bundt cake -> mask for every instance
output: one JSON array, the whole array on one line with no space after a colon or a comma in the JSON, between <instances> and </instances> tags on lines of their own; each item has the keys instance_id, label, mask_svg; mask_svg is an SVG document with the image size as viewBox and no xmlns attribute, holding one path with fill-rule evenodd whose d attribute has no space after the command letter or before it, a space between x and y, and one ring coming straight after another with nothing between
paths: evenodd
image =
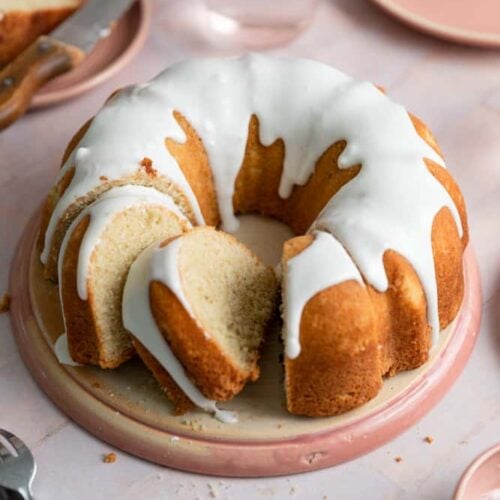
<instances>
[{"instance_id":1,"label":"bundt cake","mask_svg":"<svg viewBox=\"0 0 500 500\"><path fill-rule=\"evenodd\" d=\"M46 203L40 236L41 256L48 277L54 277L54 267L66 229L83 208L114 186L128 184L150 185L170 195L195 225L219 226L230 233L238 226L237 214L255 212L287 223L298 236L285 244L282 261L286 399L290 413L312 416L332 415L356 407L374 396L382 384L382 377L419 366L428 359L429 351L439 334L457 315L463 295L462 255L468 239L465 204L459 189L446 169L437 143L425 125L369 82L359 82L330 67L314 61L250 55L241 58L196 60L172 66L148 84L127 88L115 93L100 112L78 132L69 145L59 178Z\"/></svg>"},{"instance_id":2,"label":"bundt cake","mask_svg":"<svg viewBox=\"0 0 500 500\"><path fill-rule=\"evenodd\" d=\"M40 35L49 33L61 22L70 15L82 4L83 0L0 0L0 68L14 58Z\"/></svg>"},{"instance_id":3,"label":"bundt cake","mask_svg":"<svg viewBox=\"0 0 500 500\"><path fill-rule=\"evenodd\" d=\"M209 227L199 227L145 250L131 267L125 286L123 300L123 319L125 327L131 332L138 353L160 383L180 414L190 409L195 405L207 410L215 411L215 401L227 401L239 393L247 381L257 380L259 374L258 357L266 327L275 309L278 284L274 271L263 264L251 251L232 236Z\"/></svg>"},{"instance_id":4,"label":"bundt cake","mask_svg":"<svg viewBox=\"0 0 500 500\"><path fill-rule=\"evenodd\" d=\"M69 228L63 241L59 261L59 289L67 338L68 349L74 362L85 364L94 364L104 368L115 368L131 357L134 352L128 332L124 329L121 314L122 293L128 271L132 263L142 250L157 240L178 235L191 225L169 196L147 187L130 185L113 188L105 193L95 202L82 211Z\"/></svg>"}]
</instances>

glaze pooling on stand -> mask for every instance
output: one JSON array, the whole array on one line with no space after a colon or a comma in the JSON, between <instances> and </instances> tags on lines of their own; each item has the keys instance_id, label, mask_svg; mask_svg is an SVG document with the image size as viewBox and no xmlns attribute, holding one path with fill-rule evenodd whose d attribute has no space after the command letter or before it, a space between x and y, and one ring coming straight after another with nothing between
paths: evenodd
<instances>
[{"instance_id":1,"label":"glaze pooling on stand","mask_svg":"<svg viewBox=\"0 0 500 500\"><path fill-rule=\"evenodd\" d=\"M448 193L426 168L424 157L444 167L443 159L419 136L406 110L389 99L371 83L357 81L326 65L308 60L271 58L260 55L250 55L241 58L192 60L172 66L148 84L125 89L108 102L94 120L60 175L74 164L75 176L55 209L46 236L45 259L56 222L71 202L98 184L98 175L116 179L134 170L142 157L151 157L157 170L184 189L201 223L201 216L198 204L179 166L165 147L166 137L182 143L186 138L174 117L174 111L181 113L201 138L212 170L223 229L233 232L237 226L232 204L235 181L244 158L250 119L254 115L259 119L261 143L268 146L278 139L284 140L286 154L278 193L283 199L291 195L294 185L304 185L313 174L317 160L335 141L346 141L346 147L338 159L338 168L345 169L360 164L360 172L329 201L311 228L331 233L352 257L365 281L383 293L389 285L383 263L384 252L390 248L406 258L417 272L427 298L427 312L434 344L439 332L437 288L432 252L431 234L434 217L443 206L450 209L461 235L463 231L458 212ZM338 283L343 275L332 268L331 284ZM308 303L303 296L299 303Z\"/></svg>"},{"instance_id":2,"label":"glaze pooling on stand","mask_svg":"<svg viewBox=\"0 0 500 500\"><path fill-rule=\"evenodd\" d=\"M128 275L123 294L122 315L125 328L132 333L156 359L169 374L186 396L198 407L214 415L220 422L232 423L237 421L237 415L232 412L218 409L215 401L207 399L191 381L188 377L181 363L173 353L158 327L151 310L149 289L152 281L169 282L176 278L163 275L163 271L168 272L171 266L158 263L167 255L165 248L160 248L158 244L154 244L141 253L132 266ZM174 265L176 252L174 248L169 257ZM177 283L180 290L181 283Z\"/></svg>"},{"instance_id":3,"label":"glaze pooling on stand","mask_svg":"<svg viewBox=\"0 0 500 500\"><path fill-rule=\"evenodd\" d=\"M59 363L64 364L70 366L84 366L79 363L75 362L71 357L69 350L67 334L63 332L57 339L54 345L54 353L58 359Z\"/></svg>"},{"instance_id":4,"label":"glaze pooling on stand","mask_svg":"<svg viewBox=\"0 0 500 500\"><path fill-rule=\"evenodd\" d=\"M169 196L154 189L142 186L130 185L113 188L106 192L95 202L82 211L69 228L62 243L58 265L59 280L62 278L62 266L66 248L75 227L86 217L90 217L89 223L79 248L77 275L77 289L79 297L83 300L87 300L88 296L87 283L91 258L95 248L99 243L103 232L117 214L129 208L139 205L162 205L189 224L185 216Z\"/></svg>"},{"instance_id":5,"label":"glaze pooling on stand","mask_svg":"<svg viewBox=\"0 0 500 500\"><path fill-rule=\"evenodd\" d=\"M285 283L284 310L283 318L286 326L285 351L288 358L293 359L300 355L300 322L303 310L308 301L318 293L338 283L353 280L364 286L363 280L356 266L341 244L330 234L320 231L313 232L314 240L306 249L288 261L286 272L284 276Z\"/></svg>"}]
</instances>

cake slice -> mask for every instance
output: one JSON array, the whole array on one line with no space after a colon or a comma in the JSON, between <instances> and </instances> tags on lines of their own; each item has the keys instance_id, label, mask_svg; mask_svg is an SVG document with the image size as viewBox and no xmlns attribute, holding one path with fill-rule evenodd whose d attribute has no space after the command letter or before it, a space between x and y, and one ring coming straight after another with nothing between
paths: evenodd
<instances>
[{"instance_id":1,"label":"cake slice","mask_svg":"<svg viewBox=\"0 0 500 500\"><path fill-rule=\"evenodd\" d=\"M275 310L278 284L274 271L266 266L247 248L232 236L209 227L199 227L145 251L132 266L124 289L123 312L125 327L132 333L137 351L174 404L177 413L182 413L196 406L217 413L215 402L229 400L242 390L247 381L255 381L259 375L259 351L267 325Z\"/></svg>"},{"instance_id":2,"label":"cake slice","mask_svg":"<svg viewBox=\"0 0 500 500\"><path fill-rule=\"evenodd\" d=\"M115 368L132 356L134 351L128 332L122 326L121 305L123 288L130 266L141 251L153 242L177 235L189 228L190 224L169 196L150 188L139 186L124 186L111 189L83 211L73 222L64 238L59 261L59 274L60 294L70 356L77 363L98 365L103 368Z\"/></svg>"},{"instance_id":3,"label":"cake slice","mask_svg":"<svg viewBox=\"0 0 500 500\"><path fill-rule=\"evenodd\" d=\"M50 32L60 23L71 14L82 4L83 0L0 0L0 68L8 63L13 59L39 36Z\"/></svg>"}]
</instances>

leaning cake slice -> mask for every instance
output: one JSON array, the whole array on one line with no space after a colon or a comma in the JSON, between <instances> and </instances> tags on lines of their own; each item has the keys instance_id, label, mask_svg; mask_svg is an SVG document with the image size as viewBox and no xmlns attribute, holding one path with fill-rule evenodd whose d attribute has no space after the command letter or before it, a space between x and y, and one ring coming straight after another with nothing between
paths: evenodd
<instances>
[{"instance_id":1,"label":"leaning cake slice","mask_svg":"<svg viewBox=\"0 0 500 500\"><path fill-rule=\"evenodd\" d=\"M257 380L259 373L258 361L260 348L266 328L275 309L278 285L274 271L266 266L247 248L230 235L208 227L200 227L147 249L132 266L124 289L123 314L125 327L132 333L137 351L175 405L176 413L182 413L197 406L218 416L222 415L215 405L215 401L227 401L239 393L247 382Z\"/></svg>"}]
</instances>

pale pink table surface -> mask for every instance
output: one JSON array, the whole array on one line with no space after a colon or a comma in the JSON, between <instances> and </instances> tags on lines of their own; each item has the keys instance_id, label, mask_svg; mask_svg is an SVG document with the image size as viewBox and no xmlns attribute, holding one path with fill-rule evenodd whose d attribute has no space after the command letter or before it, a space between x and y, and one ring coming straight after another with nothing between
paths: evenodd
<instances>
[{"instance_id":1,"label":"pale pink table surface","mask_svg":"<svg viewBox=\"0 0 500 500\"><path fill-rule=\"evenodd\" d=\"M31 446L40 468L33 488L38 499L62 500L105 499L264 499L268 498L317 499L415 499L438 500L450 498L462 471L478 453L500 440L500 190L500 52L466 48L424 37L398 24L363 0L338 0L323 3L312 26L291 44L272 53L309 57L330 63L357 77L380 83L394 97L427 121L439 139L449 165L462 188L468 204L473 243L479 259L484 289L483 325L477 346L462 376L441 403L416 426L391 443L351 463L299 476L265 479L226 480L173 471L139 460L100 442L68 420L38 389L20 359L12 337L8 315L0 315L0 425L17 433ZM144 49L131 65L100 88L64 105L31 113L0 136L0 292L7 289L9 266L22 229L49 189L56 174L62 150L72 134L101 104L110 91L120 86L147 79L172 62L187 57L231 53L226 48L210 49L204 44L187 40L181 31L172 28L172 12L179 10L182 0L154 0L153 5L153 29ZM115 450L119 458L115 464L102 464L101 454ZM422 440L429 434L435 439L431 445ZM399 455L404 461L394 462Z\"/></svg>"}]
</instances>

